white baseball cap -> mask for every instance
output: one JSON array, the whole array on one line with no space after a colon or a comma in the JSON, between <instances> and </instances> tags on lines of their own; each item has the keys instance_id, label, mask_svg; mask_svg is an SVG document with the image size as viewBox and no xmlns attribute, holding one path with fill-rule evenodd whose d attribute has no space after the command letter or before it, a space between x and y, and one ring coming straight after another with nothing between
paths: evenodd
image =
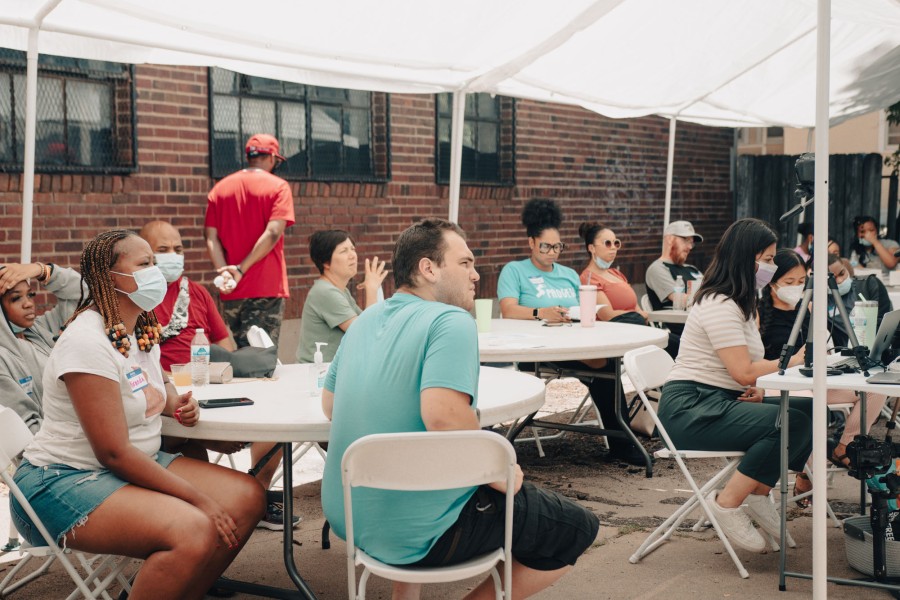
<instances>
[{"instance_id":1,"label":"white baseball cap","mask_svg":"<svg viewBox=\"0 0 900 600\"><path fill-rule=\"evenodd\" d=\"M695 232L692 224L689 221L681 220L672 222L664 229L664 235L673 235L681 237L693 237L696 242L703 242L703 237Z\"/></svg>"}]
</instances>

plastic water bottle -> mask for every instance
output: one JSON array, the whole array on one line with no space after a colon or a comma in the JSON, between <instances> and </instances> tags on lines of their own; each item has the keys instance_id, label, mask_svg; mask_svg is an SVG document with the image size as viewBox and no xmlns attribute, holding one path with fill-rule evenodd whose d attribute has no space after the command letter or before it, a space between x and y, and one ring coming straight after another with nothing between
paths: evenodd
<instances>
[{"instance_id":1,"label":"plastic water bottle","mask_svg":"<svg viewBox=\"0 0 900 600\"><path fill-rule=\"evenodd\" d=\"M196 333L191 342L191 374L192 386L204 386L209 384L210 343L205 334L203 329L196 329Z\"/></svg>"},{"instance_id":2,"label":"plastic water bottle","mask_svg":"<svg viewBox=\"0 0 900 600\"><path fill-rule=\"evenodd\" d=\"M685 295L685 283L682 276L678 275L675 281L673 290L674 294L673 297L673 310L686 310Z\"/></svg>"}]
</instances>

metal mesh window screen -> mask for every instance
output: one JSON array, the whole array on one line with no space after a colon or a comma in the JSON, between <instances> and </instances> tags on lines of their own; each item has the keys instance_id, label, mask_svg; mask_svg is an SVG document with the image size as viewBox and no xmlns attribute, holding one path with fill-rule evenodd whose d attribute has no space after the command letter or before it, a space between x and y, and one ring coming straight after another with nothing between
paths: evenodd
<instances>
[{"instance_id":1,"label":"metal mesh window screen","mask_svg":"<svg viewBox=\"0 0 900 600\"><path fill-rule=\"evenodd\" d=\"M465 117L463 128L461 180L468 183L513 184L514 144L514 101L510 98L505 98L484 93L466 95ZM437 109L436 129L437 144L436 149L437 179L438 183L448 183L450 178L450 156L452 105L452 97L450 93L437 94L436 103Z\"/></svg>"},{"instance_id":2,"label":"metal mesh window screen","mask_svg":"<svg viewBox=\"0 0 900 600\"><path fill-rule=\"evenodd\" d=\"M126 172L134 168L134 127L132 73L129 65L42 55L39 59L35 162L37 172L95 172L99 173ZM21 171L24 163L25 128L25 53L0 48L0 171L11 172Z\"/></svg>"},{"instance_id":3,"label":"metal mesh window screen","mask_svg":"<svg viewBox=\"0 0 900 600\"><path fill-rule=\"evenodd\" d=\"M244 75L213 67L210 71L212 135L211 150L212 177L223 177L245 165L244 142L255 133L272 133L279 141L281 152L287 160L278 170L278 175L287 179L351 180L356 181L383 180L388 177L387 165L388 143L385 95L362 91L317 87Z\"/></svg>"}]
</instances>

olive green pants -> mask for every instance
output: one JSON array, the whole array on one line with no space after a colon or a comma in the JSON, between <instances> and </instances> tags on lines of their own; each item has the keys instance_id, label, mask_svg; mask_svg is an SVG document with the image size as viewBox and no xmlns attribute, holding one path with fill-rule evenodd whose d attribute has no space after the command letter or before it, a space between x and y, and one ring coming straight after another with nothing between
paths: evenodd
<instances>
[{"instance_id":1,"label":"olive green pants","mask_svg":"<svg viewBox=\"0 0 900 600\"><path fill-rule=\"evenodd\" d=\"M747 402L736 400L741 392L698 383L693 381L669 381L663 387L659 407L659 417L676 447L683 450L727 451L732 450L746 452L737 469L743 474L769 487L774 487L780 476L780 446L781 430L776 425L780 409L780 398L765 398L762 403ZM791 398L788 411L788 444L789 468L801 472L812 448L812 398Z\"/></svg>"}]
</instances>

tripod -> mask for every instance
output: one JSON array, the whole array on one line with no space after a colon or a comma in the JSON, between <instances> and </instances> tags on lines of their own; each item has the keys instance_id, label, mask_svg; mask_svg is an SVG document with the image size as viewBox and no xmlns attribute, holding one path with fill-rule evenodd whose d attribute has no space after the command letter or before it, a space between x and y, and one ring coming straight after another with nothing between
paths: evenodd
<instances>
[{"instance_id":1,"label":"tripod","mask_svg":"<svg viewBox=\"0 0 900 600\"><path fill-rule=\"evenodd\" d=\"M811 273L806 280L806 284L795 321L788 340L784 346L779 358L779 375L784 375L791 357L795 354L797 347L797 342L808 312L811 316L811 306L813 291L813 278ZM868 347L860 345L853 329L850 325L850 321L838 289L833 273L828 272L827 284L833 300L849 338L853 354L865 376L869 376L868 369L875 364L868 356ZM807 339L804 360L804 367L800 368L800 373L808 377L813 375L812 367L813 341L812 328ZM839 375L843 371L828 368L827 375Z\"/></svg>"}]
</instances>

